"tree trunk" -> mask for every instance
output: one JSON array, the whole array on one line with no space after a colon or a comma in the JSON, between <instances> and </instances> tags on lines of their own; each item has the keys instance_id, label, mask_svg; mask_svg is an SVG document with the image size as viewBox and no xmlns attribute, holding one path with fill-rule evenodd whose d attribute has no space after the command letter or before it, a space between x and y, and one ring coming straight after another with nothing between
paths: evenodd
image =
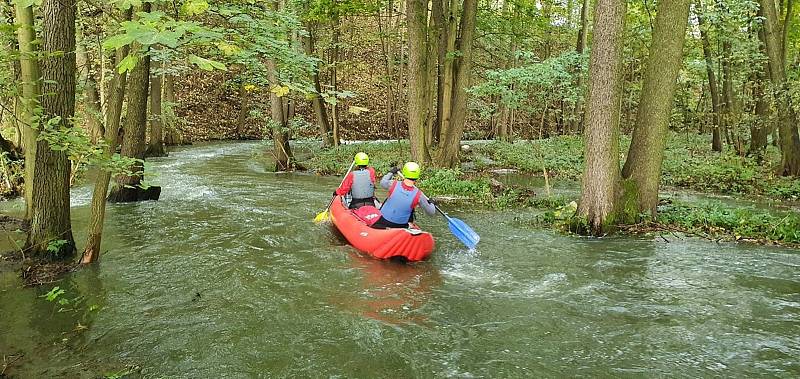
<instances>
[{"instance_id":1,"label":"tree trunk","mask_svg":"<svg viewBox=\"0 0 800 379\"><path fill-rule=\"evenodd\" d=\"M274 153L276 164L275 171L290 171L293 167L293 159L292 152L290 147L287 126L287 117L284 100L273 91L270 91L271 118ZM267 64L269 80L271 86L276 86L280 85L278 80L277 67L273 59L269 59Z\"/></svg>"},{"instance_id":2,"label":"tree trunk","mask_svg":"<svg viewBox=\"0 0 800 379\"><path fill-rule=\"evenodd\" d=\"M35 174L36 148L39 131L33 127L35 108L39 106L40 96L40 71L37 47L34 43L36 39L32 6L22 7L15 1L17 34L20 53L20 67L22 86L22 101L20 105L20 111L23 127L23 144L25 163L24 191L26 204L26 220L30 221L33 215L33 179Z\"/></svg>"},{"instance_id":3,"label":"tree trunk","mask_svg":"<svg viewBox=\"0 0 800 379\"><path fill-rule=\"evenodd\" d=\"M438 142L438 125L436 122L436 115L438 110L437 97L438 87L437 83L438 73L438 57L439 53L438 48L441 25L436 23L436 19L432 14L428 21L427 30L427 43L426 47L427 51L426 64L427 72L425 82L427 88L425 92L426 97L425 102L428 108L426 112L427 117L425 123L424 131L426 147L430 149L433 146ZM434 0L433 3L438 2Z\"/></svg>"},{"instance_id":4,"label":"tree trunk","mask_svg":"<svg viewBox=\"0 0 800 379\"><path fill-rule=\"evenodd\" d=\"M330 79L331 88L336 94L338 91L338 64L340 52L339 42L341 33L340 28L340 21L337 17L333 24L332 39L331 70ZM338 106L338 101L332 104L332 134L334 146L339 146L341 141L340 136Z\"/></svg>"},{"instance_id":5,"label":"tree trunk","mask_svg":"<svg viewBox=\"0 0 800 379\"><path fill-rule=\"evenodd\" d=\"M26 246L34 256L62 259L72 256L75 250L70 218L70 195L69 191L70 165L66 152L51 149L49 142L45 139L37 141L36 154L36 170L33 179L33 213ZM40 130L44 133L57 132L57 128L69 128L74 115L75 105L76 70L75 51L75 18L76 6L74 0L45 0L42 5L42 46L46 57L42 61L42 94L42 106L45 123L40 124Z\"/></svg>"},{"instance_id":6,"label":"tree trunk","mask_svg":"<svg viewBox=\"0 0 800 379\"><path fill-rule=\"evenodd\" d=\"M769 69L771 80L775 89L774 96L778 112L778 122L780 146L782 155L782 160L779 174L785 176L800 176L800 136L798 135L797 118L791 107L791 100L783 60L782 62L781 33L778 27L776 10L774 1L770 0L759 0L764 18L764 29L766 40L766 50L769 60Z\"/></svg>"},{"instance_id":7,"label":"tree trunk","mask_svg":"<svg viewBox=\"0 0 800 379\"><path fill-rule=\"evenodd\" d=\"M315 66L312 73L312 80L316 93L311 101L320 131L320 135L322 140L322 148L333 146L333 139L331 133L331 128L328 119L327 111L321 93L322 91L319 76L319 67ZM309 34L302 39L303 44L306 55L310 56L314 56L314 41L313 28L310 26L306 26Z\"/></svg>"},{"instance_id":8,"label":"tree trunk","mask_svg":"<svg viewBox=\"0 0 800 379\"><path fill-rule=\"evenodd\" d=\"M83 84L84 96L84 111L87 127L92 143L95 144L102 138L103 132L101 103L96 80L92 71L92 62L88 53L88 47L82 34L80 34L81 39L77 46L76 53L76 62L79 69L79 78Z\"/></svg>"},{"instance_id":9,"label":"tree trunk","mask_svg":"<svg viewBox=\"0 0 800 379\"><path fill-rule=\"evenodd\" d=\"M140 187L144 174L144 168L143 164L146 150L145 138L147 122L147 105L149 90L150 59L148 55L143 55L138 58L136 65L131 72L128 83L127 106L127 111L123 128L123 136L121 150L121 155L139 160L129 168L131 174L122 174L117 176L115 185L112 189L108 199L111 202L131 202L147 200L157 200L160 193L160 187L151 187L146 190ZM143 47L135 42L131 48L131 53L139 52ZM142 3L143 12L150 12L150 3Z\"/></svg>"},{"instance_id":10,"label":"tree trunk","mask_svg":"<svg viewBox=\"0 0 800 379\"><path fill-rule=\"evenodd\" d=\"M477 10L477 0L464 0L462 17L460 25L460 35L458 46L460 54L455 63L455 77L452 90L453 94L451 117L446 129L441 130L443 134L440 145L438 164L444 167L456 168L460 165L459 155L460 149L460 142L466 122L467 112L467 89L470 85L472 52L472 48L476 26Z\"/></svg>"},{"instance_id":11,"label":"tree trunk","mask_svg":"<svg viewBox=\"0 0 800 379\"><path fill-rule=\"evenodd\" d=\"M87 231L87 243L81 258L81 264L93 263L99 259L106 205L106 200L111 174L109 170L101 169L97 176L91 202L91 211ZM103 159L111 159L116 150L117 138L119 133L121 112L125 94L127 73L120 73L114 68L109 88L104 133L103 137L106 143L103 152ZM115 59L115 67L128 55L129 47L127 45L117 49ZM130 21L132 14L132 8L123 12L123 20Z\"/></svg>"},{"instance_id":12,"label":"tree trunk","mask_svg":"<svg viewBox=\"0 0 800 379\"><path fill-rule=\"evenodd\" d=\"M163 75L159 70L161 64L153 61L152 65L155 72L150 77L150 115L149 119L150 131L150 137L146 153L147 157L160 157L167 156L164 147L162 105L162 89Z\"/></svg>"},{"instance_id":13,"label":"tree trunk","mask_svg":"<svg viewBox=\"0 0 800 379\"><path fill-rule=\"evenodd\" d=\"M408 67L409 73L407 118L408 122L408 129L412 159L424 165L431 162L430 155L426 145L425 129L428 112L428 107L425 100L428 88L426 84L427 74L426 62L427 52L426 48L427 10L427 1L419 0L409 0L407 6L408 46Z\"/></svg>"},{"instance_id":14,"label":"tree trunk","mask_svg":"<svg viewBox=\"0 0 800 379\"><path fill-rule=\"evenodd\" d=\"M682 65L683 49L691 0L658 1L653 37L644 74L643 86L630 147L622 174L623 178L632 180L635 185L638 208L636 214L623 216L636 218L640 214L648 213L653 218L656 214L663 158L676 89L678 75Z\"/></svg>"},{"instance_id":15,"label":"tree trunk","mask_svg":"<svg viewBox=\"0 0 800 379\"><path fill-rule=\"evenodd\" d=\"M450 0L449 12L444 13L447 15L446 45L446 51L444 60L439 64L443 66L443 71L442 102L440 103L438 113L441 113L441 120L439 141L442 141L446 130L448 130L451 122L453 102L455 71L455 63L456 43L458 32L458 27L457 16L460 9L458 0Z\"/></svg>"},{"instance_id":16,"label":"tree trunk","mask_svg":"<svg viewBox=\"0 0 800 379\"><path fill-rule=\"evenodd\" d=\"M582 0L580 23L580 27L577 38L576 51L579 54L583 54L587 46L588 34L588 24L589 0ZM582 99L579 98L576 102L573 117L570 123L570 131L575 134L579 133L582 125L584 106ZM576 69L576 87L580 90L583 84L583 76L579 65Z\"/></svg>"},{"instance_id":17,"label":"tree trunk","mask_svg":"<svg viewBox=\"0 0 800 379\"><path fill-rule=\"evenodd\" d=\"M704 19L698 10L697 16L702 42L702 47L704 56L706 63L706 68L712 104L712 151L722 152L722 143L720 131L720 120L721 116L720 111L720 102L719 91L716 80L713 64L713 59L709 40L708 33L704 26Z\"/></svg>"},{"instance_id":18,"label":"tree trunk","mask_svg":"<svg viewBox=\"0 0 800 379\"><path fill-rule=\"evenodd\" d=\"M740 112L740 104L738 98L733 90L733 75L732 64L731 45L729 41L722 42L723 54L722 66L723 74L723 116L724 120L722 124L724 125L729 141L728 141L734 148L737 154L743 155L743 148L739 138L738 127Z\"/></svg>"},{"instance_id":19,"label":"tree trunk","mask_svg":"<svg viewBox=\"0 0 800 379\"><path fill-rule=\"evenodd\" d=\"M754 111L755 115L755 119L751 126L751 142L748 151L748 155L756 157L760 161L762 158L768 142L768 136L771 129L769 120L770 106L768 99L765 93L766 85L769 80L768 74L769 68L768 63L764 62L762 70L753 74L753 96L756 102ZM766 37L763 29L758 31L758 35L762 50L764 50L766 43ZM763 17L760 9L759 16Z\"/></svg>"},{"instance_id":20,"label":"tree trunk","mask_svg":"<svg viewBox=\"0 0 800 379\"><path fill-rule=\"evenodd\" d=\"M178 125L174 122L175 116L176 99L174 89L174 76L170 75L165 75L163 79L164 92L163 95L163 102L168 103L167 107L171 110L169 113L169 120L173 120L166 123L166 127L164 131L164 143L170 146L175 145L179 145L184 143L182 135L178 129Z\"/></svg>"},{"instance_id":21,"label":"tree trunk","mask_svg":"<svg viewBox=\"0 0 800 379\"><path fill-rule=\"evenodd\" d=\"M577 211L579 216L587 221L588 232L600 236L615 222L620 182L619 157L619 121L621 98L621 69L626 5L625 0L596 0L591 53L589 65L589 75L585 132L585 168L582 180L582 192Z\"/></svg>"},{"instance_id":22,"label":"tree trunk","mask_svg":"<svg viewBox=\"0 0 800 379\"><path fill-rule=\"evenodd\" d=\"M437 33L436 35L438 39L436 43L437 52L436 59L436 106L435 111L434 126L431 131L431 137L437 145L441 134L443 111L442 104L444 100L445 86L445 68L447 64L448 40L448 24L446 16L450 10L450 0L432 0L432 17Z\"/></svg>"}]
</instances>

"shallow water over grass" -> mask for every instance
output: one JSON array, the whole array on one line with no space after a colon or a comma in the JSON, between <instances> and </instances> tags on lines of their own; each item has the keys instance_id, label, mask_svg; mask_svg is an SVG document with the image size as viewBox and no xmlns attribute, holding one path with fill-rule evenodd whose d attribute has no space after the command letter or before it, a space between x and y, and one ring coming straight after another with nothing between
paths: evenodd
<instances>
[{"instance_id":1,"label":"shallow water over grass","mask_svg":"<svg viewBox=\"0 0 800 379\"><path fill-rule=\"evenodd\" d=\"M450 207L451 214L466 221L483 237L478 251L464 251L439 218L421 218L420 223L437 236L437 248L429 261L408 265L373 260L359 255L327 227L313 226L311 220L325 205L338 179L301 174L273 174L257 143L225 143L183 148L151 163L159 174L152 182L163 186L161 201L109 206L102 260L98 266L75 272L61 282L35 289L21 289L17 272L0 271L0 355L24 354L5 371L15 377L94 377L108 373L132 371L132 377L330 377L524 377L547 376L759 376L798 377L800 370L800 254L793 250L749 245L719 244L688 238L578 238L526 226L533 213ZM80 245L88 216L89 188L77 188L73 193L74 224ZM65 306L40 298L55 285L65 290Z\"/></svg>"}]
</instances>

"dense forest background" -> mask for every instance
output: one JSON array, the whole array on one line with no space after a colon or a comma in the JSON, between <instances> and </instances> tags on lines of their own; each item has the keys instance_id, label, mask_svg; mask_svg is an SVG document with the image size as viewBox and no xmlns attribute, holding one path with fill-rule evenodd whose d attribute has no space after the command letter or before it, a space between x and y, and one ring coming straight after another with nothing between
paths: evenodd
<instances>
[{"instance_id":1,"label":"dense forest background","mask_svg":"<svg viewBox=\"0 0 800 379\"><path fill-rule=\"evenodd\" d=\"M704 134L711 150L761 161L770 142L780 149L780 162L763 161L779 176L800 175L800 139L797 124L800 101L800 29L794 0L683 0L671 2L608 0L491 0L377 1L355 0L274 1L6 0L0 3L2 51L0 62L3 184L9 194L25 193L30 229L27 248L56 256L75 250L69 218L69 187L83 167L99 167L86 260L98 251L106 198L113 203L157 199L160 189L146 185L144 166L145 157L164 156L164 146L201 140L262 138L270 141L277 172L303 167L293 158L291 140L316 139L327 149L345 140L408 139L410 158L430 167L459 168L463 139L541 139L562 135L585 136L583 188L578 213L598 235L609 222L630 222L655 214L667 131ZM628 155L619 150L619 135L632 135Z\"/></svg>"}]
</instances>

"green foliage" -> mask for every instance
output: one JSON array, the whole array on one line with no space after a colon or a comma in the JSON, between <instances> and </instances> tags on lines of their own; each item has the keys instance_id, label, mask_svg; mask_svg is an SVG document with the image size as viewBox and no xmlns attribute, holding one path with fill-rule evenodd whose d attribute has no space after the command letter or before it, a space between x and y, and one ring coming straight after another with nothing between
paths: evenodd
<instances>
[{"instance_id":1,"label":"green foliage","mask_svg":"<svg viewBox=\"0 0 800 379\"><path fill-rule=\"evenodd\" d=\"M60 252L63 247L69 243L67 240L59 239L57 240L52 240L47 243L47 245L46 249L49 253L53 254L57 254Z\"/></svg>"},{"instance_id":2,"label":"green foliage","mask_svg":"<svg viewBox=\"0 0 800 379\"><path fill-rule=\"evenodd\" d=\"M64 290L57 286L53 288L46 294L39 296L43 298L44 298L48 301L51 302L55 301L58 297L64 294L65 292Z\"/></svg>"},{"instance_id":3,"label":"green foliage","mask_svg":"<svg viewBox=\"0 0 800 379\"><path fill-rule=\"evenodd\" d=\"M547 169L549 174L555 175L574 180L579 179L583 169L583 143L581 138L576 136L563 136L559 137L532 141L518 141L513 143L501 142L493 142L487 145L477 147L478 152L486 155L495 161L498 167L509 168L514 168L526 173L541 173L543 168Z\"/></svg>"},{"instance_id":4,"label":"green foliage","mask_svg":"<svg viewBox=\"0 0 800 379\"><path fill-rule=\"evenodd\" d=\"M658 224L673 225L689 232L707 234L713 236L726 236L736 240L743 239L751 239L766 242L800 243L800 215L793 212L781 214L738 208L732 209L710 204L695 206L680 204L674 204L660 209L657 218Z\"/></svg>"},{"instance_id":5,"label":"green foliage","mask_svg":"<svg viewBox=\"0 0 800 379\"><path fill-rule=\"evenodd\" d=\"M464 177L460 170L446 169L427 169L423 170L421 178L418 183L419 188L423 190L427 196L433 197L440 196L451 196L483 202L490 200L492 196L491 189L488 181L484 178L472 178Z\"/></svg>"},{"instance_id":6,"label":"green foliage","mask_svg":"<svg viewBox=\"0 0 800 379\"><path fill-rule=\"evenodd\" d=\"M356 153L363 151L370 156L370 165L375 168L379 174L387 172L391 167L392 162L401 164L410 159L409 148L407 140L402 142L393 142L381 143L377 142L348 144L320 151L315 151L313 155L302 163L305 167L319 174L340 176L344 174L352 161ZM424 170L422 176L426 175Z\"/></svg>"}]
</instances>

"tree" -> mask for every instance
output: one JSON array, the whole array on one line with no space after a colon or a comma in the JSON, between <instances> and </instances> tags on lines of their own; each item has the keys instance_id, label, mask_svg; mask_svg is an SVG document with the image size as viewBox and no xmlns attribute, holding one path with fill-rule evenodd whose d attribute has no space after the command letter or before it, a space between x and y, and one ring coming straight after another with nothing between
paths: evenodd
<instances>
[{"instance_id":1,"label":"tree","mask_svg":"<svg viewBox=\"0 0 800 379\"><path fill-rule=\"evenodd\" d=\"M426 104L426 94L429 89L427 84L428 74L427 63L427 1L419 0L409 0L407 4L408 48L408 68L409 72L408 95L408 129L412 159L424 164L430 163L431 159L426 142L426 129L428 114L428 104Z\"/></svg>"},{"instance_id":2,"label":"tree","mask_svg":"<svg viewBox=\"0 0 800 379\"><path fill-rule=\"evenodd\" d=\"M778 109L778 124L782 159L779 174L786 176L800 176L800 135L798 135L797 116L792 109L783 56L782 33L778 24L777 12L775 6L775 2L770 0L759 0L764 17L765 49L768 57L770 77L774 88L773 96Z\"/></svg>"},{"instance_id":3,"label":"tree","mask_svg":"<svg viewBox=\"0 0 800 379\"><path fill-rule=\"evenodd\" d=\"M38 129L33 126L36 121L36 110L39 106L40 88L40 70L37 47L34 43L36 39L34 24L33 5L24 6L21 2L15 1L17 35L20 54L20 67L22 87L21 117L23 126L23 143L25 162L25 186L24 191L26 203L26 220L30 220L33 216L33 180L35 168L35 163Z\"/></svg>"},{"instance_id":4,"label":"tree","mask_svg":"<svg viewBox=\"0 0 800 379\"><path fill-rule=\"evenodd\" d=\"M721 125L721 115L719 89L716 79L713 62L713 58L707 28L702 15L698 13L697 16L702 43L703 54L705 59L707 76L712 105L712 151L722 152L722 144L720 127Z\"/></svg>"},{"instance_id":5,"label":"tree","mask_svg":"<svg viewBox=\"0 0 800 379\"><path fill-rule=\"evenodd\" d=\"M582 192L577 211L579 217L586 220L589 232L600 236L616 219L620 186L619 151L619 114L621 98L621 70L623 38L626 4L625 0L597 0L595 7L593 28L592 49L590 60L585 132L585 167L582 182Z\"/></svg>"},{"instance_id":6,"label":"tree","mask_svg":"<svg viewBox=\"0 0 800 379\"><path fill-rule=\"evenodd\" d=\"M460 141L463 134L467 116L467 100L468 96L467 89L470 84L472 61L472 50L477 18L477 0L464 0L463 11L459 28L461 33L457 43L458 57L454 58L453 66L454 76L452 88L452 108L448 113L447 108L443 108L443 121L441 129L440 148L437 164L446 167L457 167L460 163L459 157L460 147Z\"/></svg>"},{"instance_id":7,"label":"tree","mask_svg":"<svg viewBox=\"0 0 800 379\"><path fill-rule=\"evenodd\" d=\"M112 173L110 168L100 169L96 179L91 202L91 211L87 231L87 242L81 258L81 263L85 264L94 262L99 259L106 205L106 198ZM116 150L120 126L120 121L127 81L127 71L114 70L109 87L109 94L103 132L103 138L105 145L103 152L103 158L110 161ZM115 56L115 67L118 67L129 53L129 45L125 45L116 49ZM132 16L132 7L123 12L122 20L129 21Z\"/></svg>"},{"instance_id":8,"label":"tree","mask_svg":"<svg viewBox=\"0 0 800 379\"><path fill-rule=\"evenodd\" d=\"M145 155L149 157L159 157L168 155L164 149L164 141L162 107L162 93L163 73L161 69L161 62L152 62L152 71L150 77L150 115L149 119L150 131L150 137Z\"/></svg>"},{"instance_id":9,"label":"tree","mask_svg":"<svg viewBox=\"0 0 800 379\"><path fill-rule=\"evenodd\" d=\"M157 200L161 189L155 186L146 190L141 186L144 175L144 161L146 149L145 140L145 134L147 122L147 106L150 78L150 57L148 53L148 47L137 42L132 44L129 54L125 59L131 59L135 62L128 81L127 98L127 111L125 121L123 125L123 137L121 147L121 155L136 160L126 173L117 176L115 185L107 199L112 202L132 202L146 200ZM150 12L150 3L142 3L142 12Z\"/></svg>"},{"instance_id":10,"label":"tree","mask_svg":"<svg viewBox=\"0 0 800 379\"><path fill-rule=\"evenodd\" d=\"M646 65L642 90L632 140L622 174L623 178L631 180L635 185L635 195L638 200L638 213L648 213L654 217L658 200L658 191L661 178L662 163L679 71L682 65L683 49L691 0L658 1L652 44Z\"/></svg>"},{"instance_id":11,"label":"tree","mask_svg":"<svg viewBox=\"0 0 800 379\"><path fill-rule=\"evenodd\" d=\"M312 80L315 92L311 101L320 131L322 139L322 144L323 148L329 147L334 145L330 124L328 118L327 111L325 104L321 95L322 91L319 75L320 65L317 61L312 73ZM310 57L314 57L314 28L309 24L305 24L309 34L303 38L304 53Z\"/></svg>"},{"instance_id":12,"label":"tree","mask_svg":"<svg viewBox=\"0 0 800 379\"><path fill-rule=\"evenodd\" d=\"M35 161L36 168L33 176L32 191L33 212L26 246L34 256L46 256L54 258L66 258L75 253L75 244L72 233L70 215L70 164L65 149L58 141L63 129L70 128L75 109L76 64L75 57L75 0L44 0L42 7L42 46L46 56L42 63L42 96L42 109L45 122L40 124L41 132L49 135L38 139L37 143Z\"/></svg>"}]
</instances>

